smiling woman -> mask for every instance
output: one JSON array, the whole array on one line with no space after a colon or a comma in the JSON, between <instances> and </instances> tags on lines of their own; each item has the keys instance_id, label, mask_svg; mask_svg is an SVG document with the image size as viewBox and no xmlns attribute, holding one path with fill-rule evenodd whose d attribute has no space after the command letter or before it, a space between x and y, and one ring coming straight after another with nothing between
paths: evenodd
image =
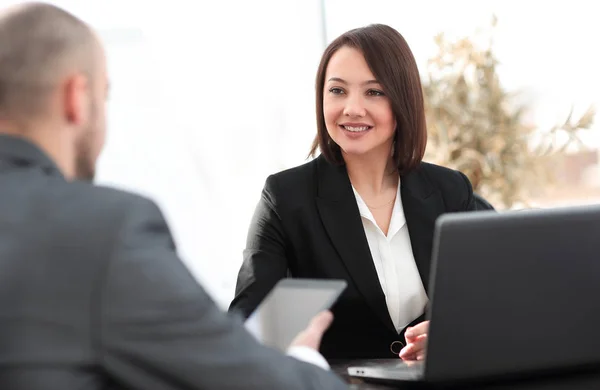
<instances>
[{"instance_id":1,"label":"smiling woman","mask_svg":"<svg viewBox=\"0 0 600 390\"><path fill-rule=\"evenodd\" d=\"M311 152L314 156L319 149L322 155L304 165L270 176L267 180L249 230L243 265L239 273L235 297L230 308L248 316L278 281L290 275L297 278L344 279L348 287L333 308L334 323L323 339L321 350L326 358L387 358L400 355L405 360L419 360L424 358L428 324L424 319L435 221L442 213L476 210L471 184L463 173L422 162L427 137L422 90L415 60L405 40L396 30L384 25L372 25L350 31L335 39L324 52L317 74L316 87L317 134Z\"/></svg>"},{"instance_id":2,"label":"smiling woman","mask_svg":"<svg viewBox=\"0 0 600 390\"><path fill-rule=\"evenodd\" d=\"M417 66L411 50L402 36L390 27L383 25L374 25L366 28L353 30L341 36L330 44L323 55L317 75L317 125L318 133L311 150L313 156L319 148L327 159L336 164L347 162L342 152L353 154L361 151L379 153L373 147L378 146L384 149L392 150L393 160L400 174L413 169L420 163L425 150L427 136L422 89ZM338 138L345 131L337 132L338 126L351 124L348 118L361 117L368 113L371 120L378 120L377 134L361 142L362 149L352 152L353 146L345 144L342 137ZM371 125L368 130L374 129Z\"/></svg>"}]
</instances>

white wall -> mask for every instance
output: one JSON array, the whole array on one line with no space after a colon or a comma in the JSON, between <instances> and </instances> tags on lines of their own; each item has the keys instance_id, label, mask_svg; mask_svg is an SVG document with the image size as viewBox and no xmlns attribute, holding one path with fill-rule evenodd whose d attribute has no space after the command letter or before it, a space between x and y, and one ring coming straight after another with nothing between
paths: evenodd
<instances>
[{"instance_id":1,"label":"white wall","mask_svg":"<svg viewBox=\"0 0 600 390\"><path fill-rule=\"evenodd\" d=\"M248 224L267 175L287 167L303 162L313 136L314 120L313 78L322 48L322 36L319 26L319 2L300 0L282 2L274 0L257 2L225 1L212 3L191 9L189 2L175 1L155 19L146 16L139 25L144 35L126 41L118 38L124 31L104 31L114 92L110 102L111 134L99 167L99 182L142 191L158 200L170 220L183 257L192 270L223 307L233 298L233 288L241 260Z\"/></svg>"}]
</instances>

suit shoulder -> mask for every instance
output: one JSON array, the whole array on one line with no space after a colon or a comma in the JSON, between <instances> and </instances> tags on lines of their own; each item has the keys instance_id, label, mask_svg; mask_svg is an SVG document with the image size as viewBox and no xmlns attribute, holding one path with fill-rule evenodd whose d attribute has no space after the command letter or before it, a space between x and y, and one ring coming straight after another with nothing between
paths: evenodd
<instances>
[{"instance_id":1,"label":"suit shoulder","mask_svg":"<svg viewBox=\"0 0 600 390\"><path fill-rule=\"evenodd\" d=\"M63 259L68 263L79 260L84 256L89 262L92 268L108 261L125 228L138 220L149 220L154 223L159 215L152 208L154 203L141 196L116 189L98 186L83 182L68 182L61 178L35 176L31 178L21 178L21 186L8 186L4 190L14 199L3 207L12 207L11 212L1 219L3 224L10 224L15 232L28 231L27 240L38 245L41 253L53 251L53 255Z\"/></svg>"},{"instance_id":2,"label":"suit shoulder","mask_svg":"<svg viewBox=\"0 0 600 390\"><path fill-rule=\"evenodd\" d=\"M463 173L457 170L442 166L426 162L422 162L419 167L418 170L424 174L434 185L443 187L460 185L464 186L467 179Z\"/></svg>"},{"instance_id":3,"label":"suit shoulder","mask_svg":"<svg viewBox=\"0 0 600 390\"><path fill-rule=\"evenodd\" d=\"M105 207L109 207L116 211L125 211L137 205L155 205L152 200L142 195L119 189L101 185L93 185L89 183L81 182L75 182L70 184L70 190L71 196L79 198L92 206Z\"/></svg>"},{"instance_id":4,"label":"suit shoulder","mask_svg":"<svg viewBox=\"0 0 600 390\"><path fill-rule=\"evenodd\" d=\"M473 191L472 186L468 178L460 171L445 167L429 163L423 162L418 169L421 174L425 176L427 181L440 193L449 212L450 211L464 210L472 207Z\"/></svg>"},{"instance_id":5,"label":"suit shoulder","mask_svg":"<svg viewBox=\"0 0 600 390\"><path fill-rule=\"evenodd\" d=\"M301 165L278 172L269 176L266 181L265 190L274 194L283 193L287 195L305 191L313 187L312 183L314 182L316 175L318 161L316 159Z\"/></svg>"},{"instance_id":6,"label":"suit shoulder","mask_svg":"<svg viewBox=\"0 0 600 390\"><path fill-rule=\"evenodd\" d=\"M318 161L315 159L295 167L283 170L277 173L273 174L269 176L268 180L276 181L279 183L291 182L295 182L299 180L311 178L314 176L317 166Z\"/></svg>"},{"instance_id":7,"label":"suit shoulder","mask_svg":"<svg viewBox=\"0 0 600 390\"><path fill-rule=\"evenodd\" d=\"M99 186L83 182L73 182L62 186L60 190L54 192L52 206L58 213L68 216L68 220L79 226L95 226L99 232L107 232L120 229L130 215L134 212L139 211L150 216L160 212L157 205L151 200L141 195L118 189L104 186Z\"/></svg>"}]
</instances>

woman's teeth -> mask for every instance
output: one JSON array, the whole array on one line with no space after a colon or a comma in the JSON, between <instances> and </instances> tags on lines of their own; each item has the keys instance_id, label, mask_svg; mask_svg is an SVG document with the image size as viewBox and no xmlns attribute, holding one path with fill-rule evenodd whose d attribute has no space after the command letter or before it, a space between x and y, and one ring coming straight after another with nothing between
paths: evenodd
<instances>
[{"instance_id":1,"label":"woman's teeth","mask_svg":"<svg viewBox=\"0 0 600 390\"><path fill-rule=\"evenodd\" d=\"M347 126L343 125L345 126L341 126L345 129L352 132L358 132L365 131L369 129L369 126L363 126L357 127L351 126Z\"/></svg>"}]
</instances>

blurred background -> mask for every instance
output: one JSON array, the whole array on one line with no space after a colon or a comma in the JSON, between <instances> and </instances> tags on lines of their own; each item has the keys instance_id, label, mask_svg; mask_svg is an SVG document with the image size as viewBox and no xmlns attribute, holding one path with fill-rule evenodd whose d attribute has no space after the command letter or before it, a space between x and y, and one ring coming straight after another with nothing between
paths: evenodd
<instances>
[{"instance_id":1,"label":"blurred background","mask_svg":"<svg viewBox=\"0 0 600 390\"><path fill-rule=\"evenodd\" d=\"M439 0L406 1L402 0L244 0L143 2L134 0L68 0L51 2L78 15L99 31L106 45L111 82L108 143L99 165L98 183L140 192L158 201L170 223L183 260L223 309L231 301L245 243L246 231L267 175L304 163L315 131L314 80L320 55L328 43L347 30L373 23L389 24L403 34L417 58L426 94L430 137L426 160L457 168L468 174L478 192L500 210L600 202L600 136L593 109L600 101L600 61L595 44L600 32L592 2L577 0L548 3L511 1ZM2 6L19 2L0 0Z\"/></svg>"}]
</instances>

